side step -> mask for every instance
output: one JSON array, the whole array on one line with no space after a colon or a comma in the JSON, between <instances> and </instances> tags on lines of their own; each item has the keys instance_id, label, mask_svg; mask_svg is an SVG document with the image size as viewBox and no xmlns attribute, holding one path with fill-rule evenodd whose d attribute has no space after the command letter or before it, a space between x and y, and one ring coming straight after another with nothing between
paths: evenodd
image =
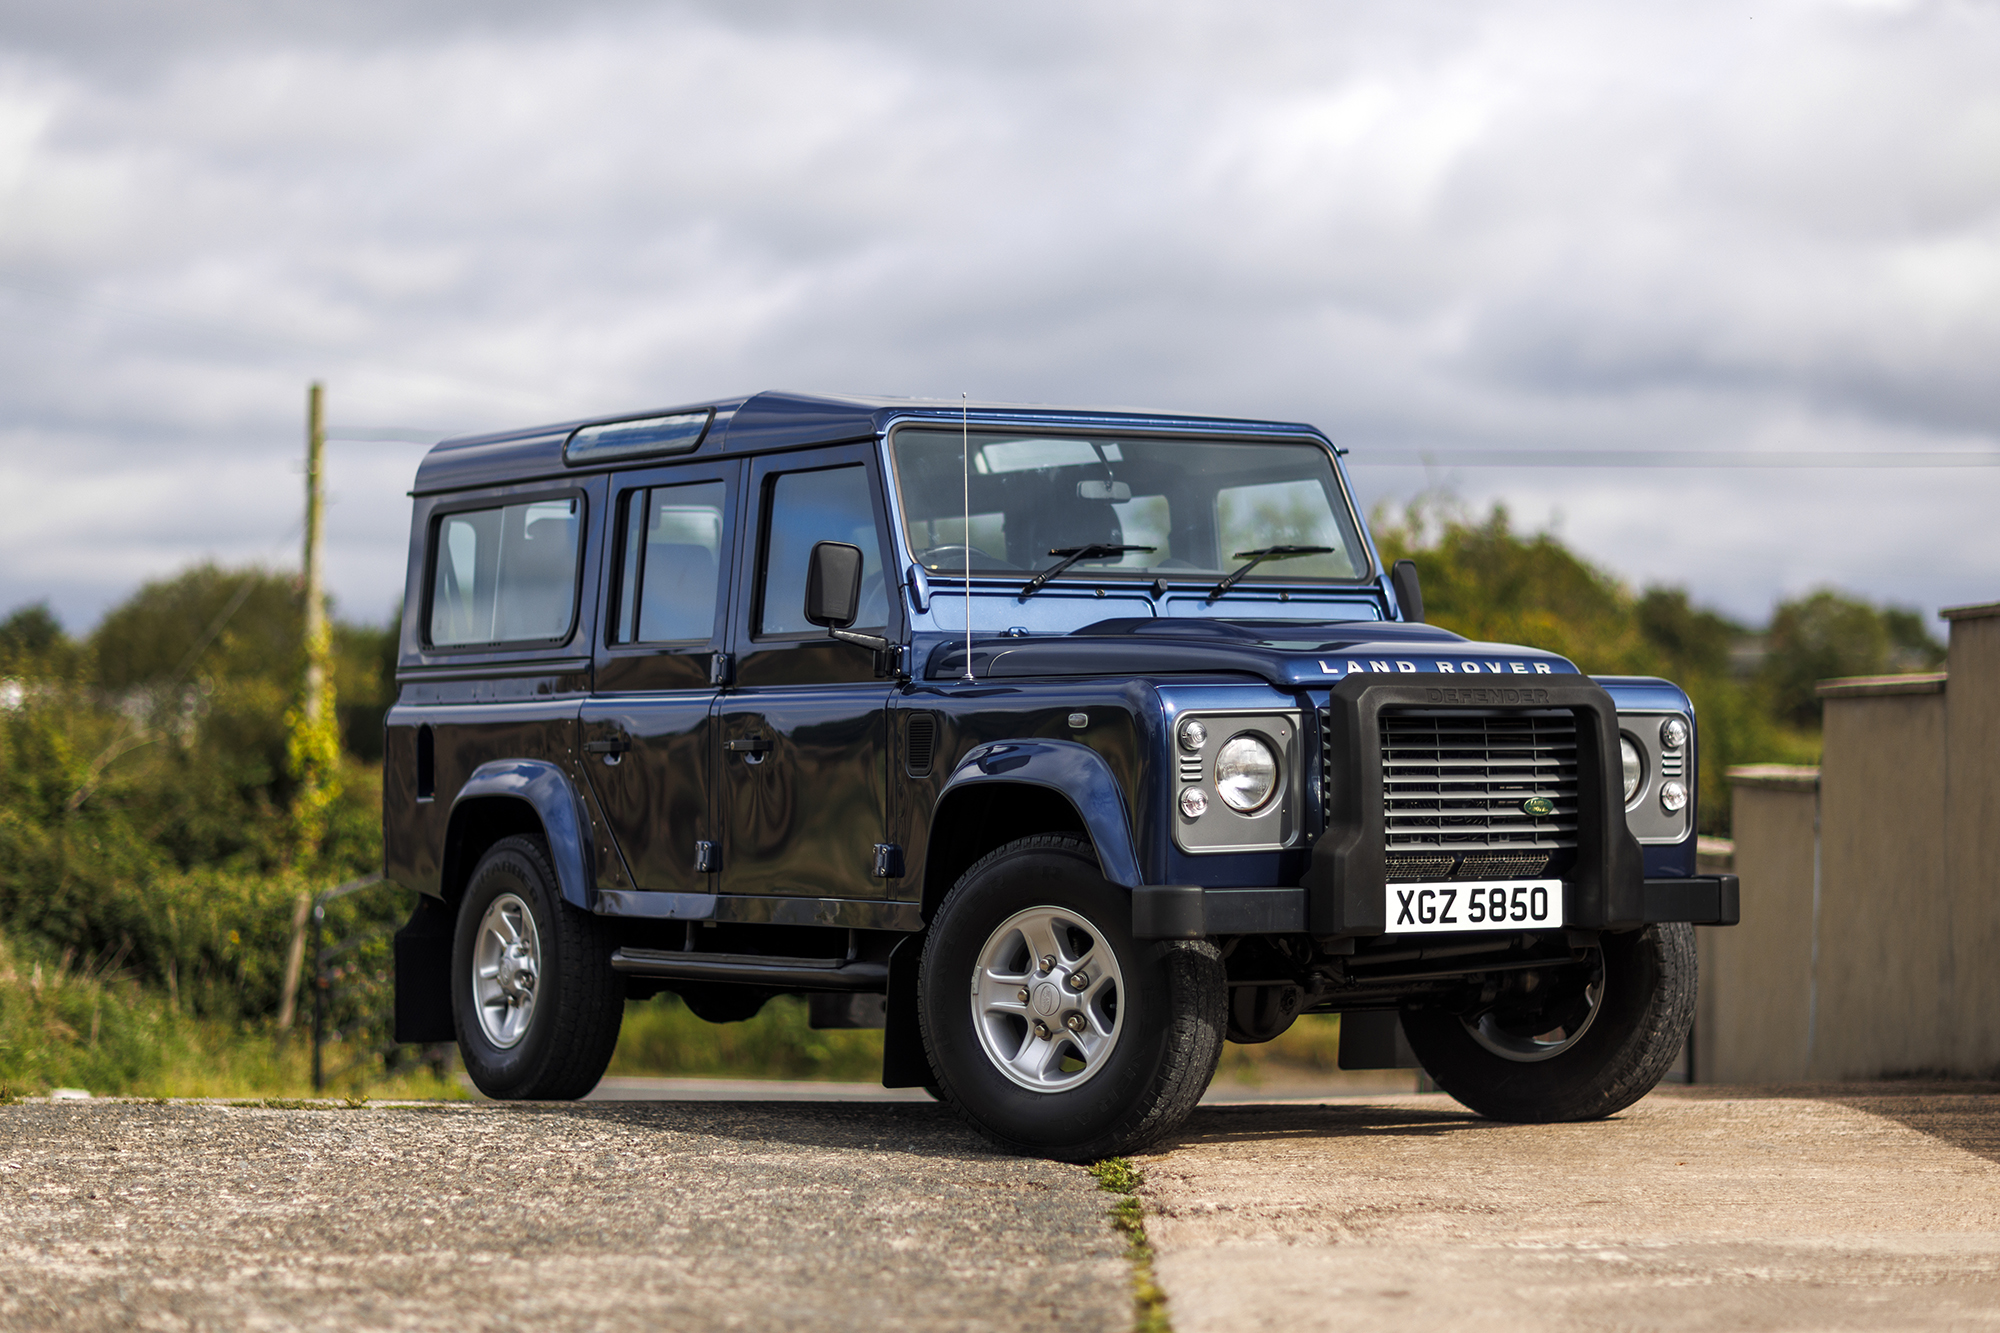
<instances>
[{"instance_id":1,"label":"side step","mask_svg":"<svg viewBox=\"0 0 2000 1333\"><path fill-rule=\"evenodd\" d=\"M614 971L650 977L736 983L803 991L882 992L887 989L888 967L883 963L829 959L763 956L633 948L619 948L610 959Z\"/></svg>"}]
</instances>

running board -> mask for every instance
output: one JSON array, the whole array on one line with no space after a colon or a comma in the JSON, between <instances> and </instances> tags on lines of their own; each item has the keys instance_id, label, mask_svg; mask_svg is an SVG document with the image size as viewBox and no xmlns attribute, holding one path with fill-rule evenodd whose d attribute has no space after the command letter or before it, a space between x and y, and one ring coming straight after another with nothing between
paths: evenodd
<instances>
[{"instance_id":1,"label":"running board","mask_svg":"<svg viewBox=\"0 0 2000 1333\"><path fill-rule=\"evenodd\" d=\"M615 971L645 977L735 983L802 991L883 992L887 989L888 967L883 963L846 960L712 953L620 947L609 959Z\"/></svg>"}]
</instances>

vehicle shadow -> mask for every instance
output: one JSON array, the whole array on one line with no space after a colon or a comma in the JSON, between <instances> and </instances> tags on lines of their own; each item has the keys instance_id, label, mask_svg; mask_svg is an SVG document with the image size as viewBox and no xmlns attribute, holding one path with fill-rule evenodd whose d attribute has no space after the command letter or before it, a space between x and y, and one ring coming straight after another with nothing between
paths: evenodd
<instances>
[{"instance_id":1,"label":"vehicle shadow","mask_svg":"<svg viewBox=\"0 0 2000 1333\"><path fill-rule=\"evenodd\" d=\"M1494 1123L1456 1105L1420 1107L1347 1103L1339 1105L1281 1104L1208 1105L1199 1107L1181 1131L1170 1140L1170 1145L1187 1146L1195 1144L1258 1140L1263 1141L1357 1137L1433 1137Z\"/></svg>"}]
</instances>

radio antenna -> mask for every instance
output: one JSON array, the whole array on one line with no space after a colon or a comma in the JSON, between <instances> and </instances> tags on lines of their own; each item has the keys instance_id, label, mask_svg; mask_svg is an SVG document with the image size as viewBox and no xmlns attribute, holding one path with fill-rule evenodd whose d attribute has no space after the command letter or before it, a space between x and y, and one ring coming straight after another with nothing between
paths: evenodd
<instances>
[{"instance_id":1,"label":"radio antenna","mask_svg":"<svg viewBox=\"0 0 2000 1333\"><path fill-rule=\"evenodd\" d=\"M963 682L974 682L973 666L971 560L971 543L969 489L969 400L966 392L962 391L962 491L963 543L965 566L965 603L967 646Z\"/></svg>"}]
</instances>

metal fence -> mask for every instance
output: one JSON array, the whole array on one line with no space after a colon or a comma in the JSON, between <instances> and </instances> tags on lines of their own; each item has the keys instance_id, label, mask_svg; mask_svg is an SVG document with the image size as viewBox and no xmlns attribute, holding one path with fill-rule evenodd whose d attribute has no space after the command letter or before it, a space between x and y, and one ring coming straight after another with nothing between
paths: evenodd
<instances>
[{"instance_id":1,"label":"metal fence","mask_svg":"<svg viewBox=\"0 0 2000 1333\"><path fill-rule=\"evenodd\" d=\"M310 948L312 960L312 1074L315 1093L324 1091L330 1079L349 1074L366 1062L386 1056L397 1045L389 1035L394 983L376 945L385 945L397 927L393 921L365 924L343 939L327 941L327 905L337 900L387 882L380 872L349 881L315 896L310 909ZM363 1044L341 1068L328 1075L323 1064L326 1044L350 1035ZM341 1026L330 1032L331 1023Z\"/></svg>"}]
</instances>

